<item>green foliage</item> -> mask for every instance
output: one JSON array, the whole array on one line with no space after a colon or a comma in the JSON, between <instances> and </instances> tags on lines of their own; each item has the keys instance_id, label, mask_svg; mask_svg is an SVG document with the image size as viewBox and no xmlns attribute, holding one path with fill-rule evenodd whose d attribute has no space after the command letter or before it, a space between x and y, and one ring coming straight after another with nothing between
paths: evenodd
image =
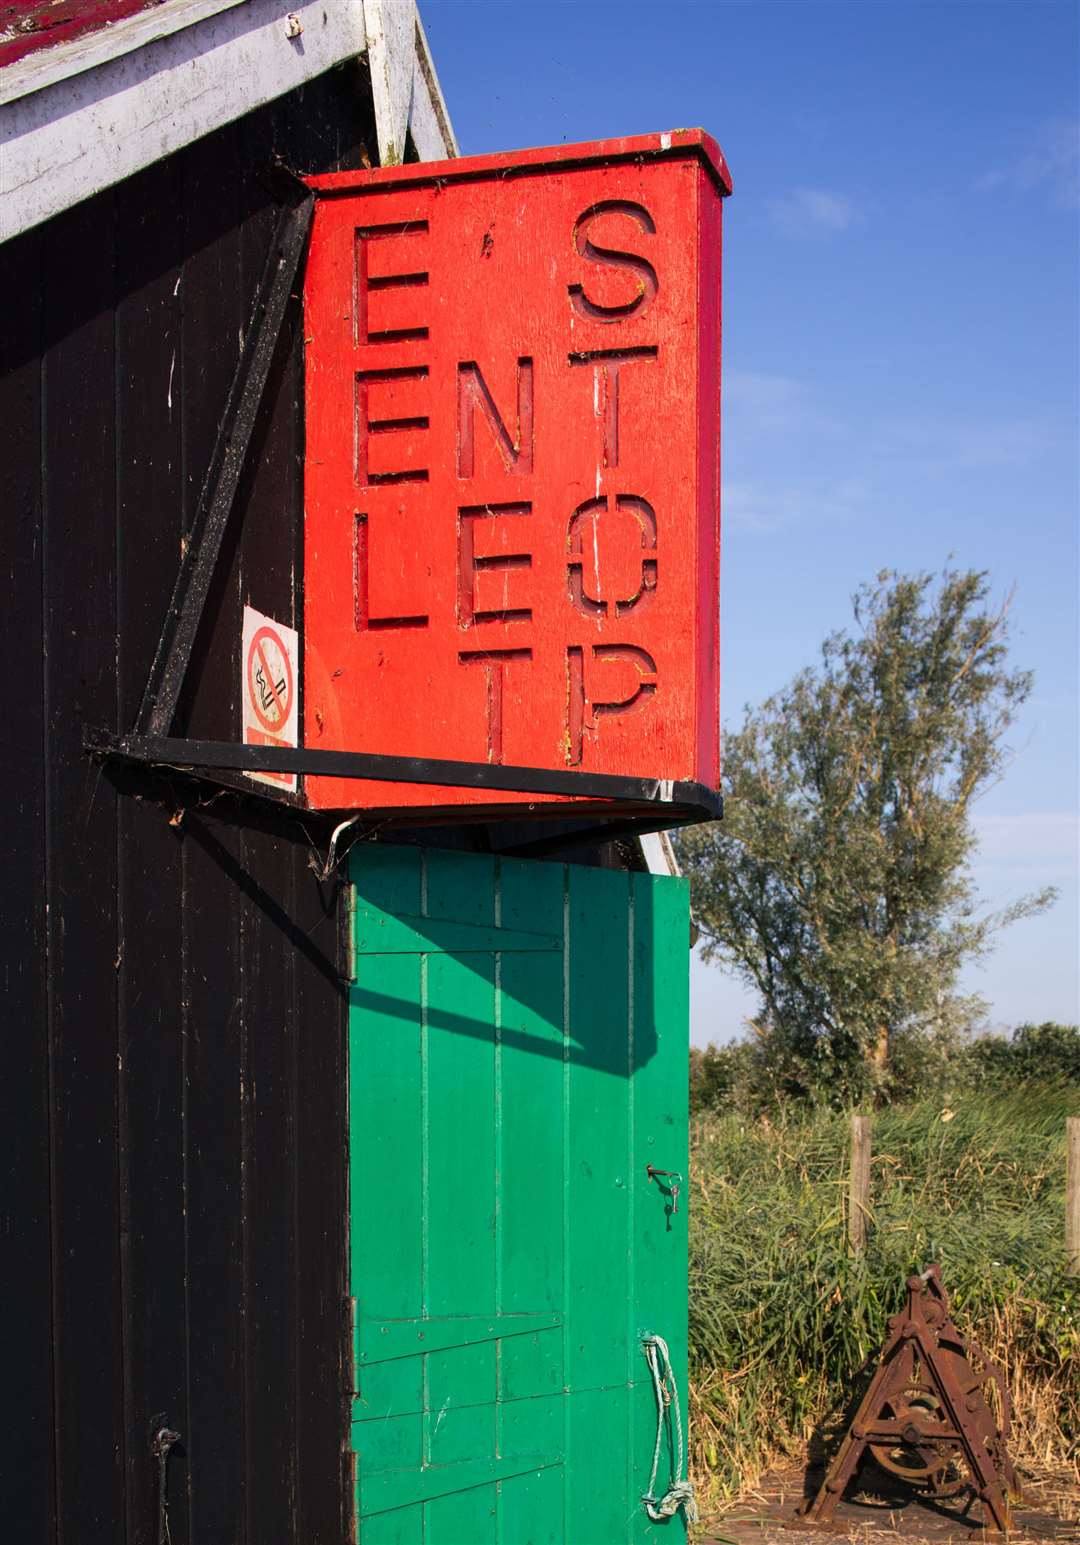
<instances>
[{"instance_id":1,"label":"green foliage","mask_svg":"<svg viewBox=\"0 0 1080 1545\"><path fill-rule=\"evenodd\" d=\"M972 1086L1009 1088L1019 1083L1036 1082L1080 1086L1080 1026L1046 1023L1021 1025L1010 1038L993 1035L980 1036L971 1043L967 1057Z\"/></svg>"},{"instance_id":2,"label":"green foliage","mask_svg":"<svg viewBox=\"0 0 1080 1545\"><path fill-rule=\"evenodd\" d=\"M898 1104L931 1097L943 1104L974 1093L1007 1091L1029 1086L1048 1091L1063 1088L1080 1091L1080 1026L1050 1023L1021 1025L1011 1035L985 1034L972 1038L902 1035L894 1040L891 1076L893 1103ZM752 1027L750 1037L721 1047L690 1048L690 1114L738 1112L745 1116L767 1115L792 1122L814 1108L814 1092L793 1106L781 1072L773 1064L774 1040Z\"/></svg>"},{"instance_id":3,"label":"green foliage","mask_svg":"<svg viewBox=\"0 0 1080 1545\"><path fill-rule=\"evenodd\" d=\"M1008 608L988 609L988 582L982 573L945 571L936 587L930 576L883 574L854 598L856 631L826 639L819 668L802 671L787 688L746 714L742 728L725 739L725 821L687 830L678 837L679 856L690 878L706 956L734 968L761 996L759 1031L764 1068L780 1095L823 1096L839 1106L873 1091L884 1099L904 1090L910 1047L931 1038L943 1052L972 1021L978 1007L955 992L963 961L986 952L999 927L1050 904L1052 891L1020 900L998 915L979 915L968 865L976 841L968 814L972 800L1002 774L1006 758L1004 738L1031 687L1031 676L1007 667Z\"/></svg>"},{"instance_id":4,"label":"green foliage","mask_svg":"<svg viewBox=\"0 0 1080 1545\"><path fill-rule=\"evenodd\" d=\"M745 1100L750 1072L747 1043L740 1042L720 1047L709 1045L706 1049L691 1046L689 1063L690 1113L695 1115L708 1111L718 1110Z\"/></svg>"},{"instance_id":5,"label":"green foliage","mask_svg":"<svg viewBox=\"0 0 1080 1545\"><path fill-rule=\"evenodd\" d=\"M803 1458L815 1431L836 1432L860 1371L880 1350L888 1318L902 1303L905 1278L938 1259L958 1321L1005 1367L1015 1402L1015 1454L1075 1463L1080 1459L1080 1279L1067 1277L1063 1235L1065 1116L1080 1111L1080 1095L1031 1087L1025 1092L966 1100L944 1110L937 1101L886 1111L874 1118L871 1231L865 1256L852 1258L845 1239L849 1120L826 1110L792 1123L730 1116L701 1118L694 1124L690 1208L691 1365L696 1465L724 1495L750 1484L781 1446Z\"/></svg>"}]
</instances>

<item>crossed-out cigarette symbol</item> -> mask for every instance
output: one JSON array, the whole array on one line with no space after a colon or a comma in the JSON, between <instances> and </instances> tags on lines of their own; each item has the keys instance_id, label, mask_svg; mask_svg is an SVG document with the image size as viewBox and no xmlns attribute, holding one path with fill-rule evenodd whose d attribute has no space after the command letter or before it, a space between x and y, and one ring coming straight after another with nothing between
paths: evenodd
<instances>
[{"instance_id":1,"label":"crossed-out cigarette symbol","mask_svg":"<svg viewBox=\"0 0 1080 1545\"><path fill-rule=\"evenodd\" d=\"M256 632L249 648L247 666L247 684L253 710L260 723L268 731L280 731L288 718L291 708L294 688L291 662L281 639L271 628L263 627ZM271 667L268 656L268 646L270 653L276 653L281 662L276 670Z\"/></svg>"}]
</instances>

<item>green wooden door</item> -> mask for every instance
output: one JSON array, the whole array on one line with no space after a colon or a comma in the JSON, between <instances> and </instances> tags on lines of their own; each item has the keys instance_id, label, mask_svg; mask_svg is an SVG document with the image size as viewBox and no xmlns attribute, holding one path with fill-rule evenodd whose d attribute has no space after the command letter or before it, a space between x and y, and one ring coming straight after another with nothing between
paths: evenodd
<instances>
[{"instance_id":1,"label":"green wooden door","mask_svg":"<svg viewBox=\"0 0 1080 1545\"><path fill-rule=\"evenodd\" d=\"M641 1507L652 1458L657 1413L640 1335L656 1331L668 1340L684 1399L686 1362L685 1189L676 1213L645 1167L687 1171L688 898L683 880L408 847L362 846L353 861L355 962L350 1015L350 1266L354 1327L353 1443L360 1545L610 1545L685 1537L682 1517L652 1525Z\"/></svg>"}]
</instances>

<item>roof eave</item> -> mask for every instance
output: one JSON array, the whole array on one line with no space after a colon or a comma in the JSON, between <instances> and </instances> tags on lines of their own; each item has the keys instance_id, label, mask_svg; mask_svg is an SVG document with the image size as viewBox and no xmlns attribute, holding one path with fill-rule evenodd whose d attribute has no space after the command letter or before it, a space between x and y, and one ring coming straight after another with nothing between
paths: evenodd
<instances>
[{"instance_id":1,"label":"roof eave","mask_svg":"<svg viewBox=\"0 0 1080 1545\"><path fill-rule=\"evenodd\" d=\"M381 154L396 135L402 151L407 131L422 160L456 156L457 147L413 0L310 0L174 0L174 4L126 18L97 33L27 56L0 73L0 140L6 144L0 174L0 235L4 240L31 228L364 51L392 88L374 95Z\"/></svg>"}]
</instances>

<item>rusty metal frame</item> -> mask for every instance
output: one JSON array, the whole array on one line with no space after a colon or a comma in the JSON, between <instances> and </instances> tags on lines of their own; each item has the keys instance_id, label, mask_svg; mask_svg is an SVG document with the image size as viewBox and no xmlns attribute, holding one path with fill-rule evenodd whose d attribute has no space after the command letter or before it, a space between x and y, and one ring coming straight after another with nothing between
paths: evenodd
<instances>
[{"instance_id":1,"label":"rusty metal frame","mask_svg":"<svg viewBox=\"0 0 1080 1545\"><path fill-rule=\"evenodd\" d=\"M1006 1448L1010 1403L1003 1373L976 1344L962 1337L952 1320L938 1265L907 1280L908 1300L903 1311L889 1320L889 1334L876 1372L816 1495L805 1505L804 1518L828 1526L845 1489L867 1454L881 1464L875 1448L901 1448L924 1464L929 1499L967 1489L983 1503L983 1531L1006 1533L1011 1526L1009 1499L1021 1500L1020 1484ZM962 1458L969 1476L945 1491L934 1481ZM989 1381L998 1384L1005 1405L1001 1428L982 1390ZM904 1399L917 1373L922 1386L932 1397L921 1410Z\"/></svg>"}]
</instances>

